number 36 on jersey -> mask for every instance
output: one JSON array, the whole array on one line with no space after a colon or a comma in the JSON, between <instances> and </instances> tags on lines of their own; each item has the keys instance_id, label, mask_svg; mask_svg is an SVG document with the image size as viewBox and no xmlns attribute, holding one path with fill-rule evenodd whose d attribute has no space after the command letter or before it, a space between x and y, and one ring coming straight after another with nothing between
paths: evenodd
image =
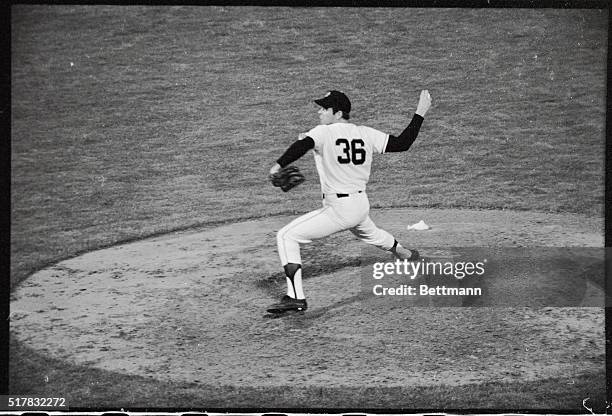
<instances>
[{"instance_id":1,"label":"number 36 on jersey","mask_svg":"<svg viewBox=\"0 0 612 416\"><path fill-rule=\"evenodd\" d=\"M365 143L362 139L355 139L349 140L345 138L338 138L335 143L341 150L341 154L336 158L340 164L349 164L360 165L364 163L366 159L366 151L364 147Z\"/></svg>"}]
</instances>

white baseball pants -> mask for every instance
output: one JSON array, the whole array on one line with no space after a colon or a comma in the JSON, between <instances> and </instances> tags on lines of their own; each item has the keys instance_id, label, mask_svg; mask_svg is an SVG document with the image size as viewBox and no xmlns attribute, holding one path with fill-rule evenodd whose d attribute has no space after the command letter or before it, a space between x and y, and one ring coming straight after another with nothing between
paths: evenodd
<instances>
[{"instance_id":1,"label":"white baseball pants","mask_svg":"<svg viewBox=\"0 0 612 416\"><path fill-rule=\"evenodd\" d=\"M376 226L369 216L369 201L365 192L351 194L346 197L339 197L335 194L326 194L323 200L323 207L303 215L295 219L277 232L277 242L280 259L283 266L289 263L301 264L300 243L309 243L313 240L325 237L337 232L349 229L353 234L366 243L376 246L384 250L390 250L393 246L395 239L390 233Z\"/></svg>"}]
</instances>

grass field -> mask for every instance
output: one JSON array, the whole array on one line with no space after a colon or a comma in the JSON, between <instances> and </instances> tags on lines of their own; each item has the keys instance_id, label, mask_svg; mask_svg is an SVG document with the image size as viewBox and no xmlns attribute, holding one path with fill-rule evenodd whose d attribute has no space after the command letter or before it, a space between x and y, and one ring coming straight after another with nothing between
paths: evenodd
<instances>
[{"instance_id":1,"label":"grass field","mask_svg":"<svg viewBox=\"0 0 612 416\"><path fill-rule=\"evenodd\" d=\"M20 5L12 7L12 109L11 282L14 286L45 265L82 252L128 240L211 223L311 210L319 206L315 166L308 158L298 163L309 179L300 191L282 196L266 182L269 166L300 133L311 128L318 120L312 100L331 88L345 91L353 101L353 120L396 134L405 127L415 109L420 89L430 89L434 105L411 152L376 159L368 191L373 207L448 207L566 212L602 217L604 198L605 94L608 15L606 10L445 9L51 6ZM56 374L61 380L74 379L85 385L91 376L109 381L116 376L93 374L88 369L67 367L34 354L17 342L11 348L11 382L14 393L49 393L41 374ZM128 402L124 387L135 381L126 375L117 392L91 391L95 398L110 397L117 402ZM153 382L141 388L172 393L176 387ZM554 383L553 398L566 396L563 382ZM193 404L199 390L189 390L182 403ZM602 381L595 378L582 380L586 391ZM501 395L509 386L492 386Z\"/></svg>"}]
</instances>

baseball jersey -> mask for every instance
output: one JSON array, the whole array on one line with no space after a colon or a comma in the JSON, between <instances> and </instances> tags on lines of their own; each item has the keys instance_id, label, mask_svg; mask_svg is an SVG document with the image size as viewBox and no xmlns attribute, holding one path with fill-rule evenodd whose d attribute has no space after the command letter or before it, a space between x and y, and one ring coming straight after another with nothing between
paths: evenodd
<instances>
[{"instance_id":1,"label":"baseball jersey","mask_svg":"<svg viewBox=\"0 0 612 416\"><path fill-rule=\"evenodd\" d=\"M324 194L333 193L353 193L365 190L370 175L373 153L384 153L389 135L367 126L358 126L351 123L344 123L340 122L327 125L319 125L299 137L302 139L307 136L312 138L315 144L314 149L314 157L321 184L321 189Z\"/></svg>"}]
</instances>

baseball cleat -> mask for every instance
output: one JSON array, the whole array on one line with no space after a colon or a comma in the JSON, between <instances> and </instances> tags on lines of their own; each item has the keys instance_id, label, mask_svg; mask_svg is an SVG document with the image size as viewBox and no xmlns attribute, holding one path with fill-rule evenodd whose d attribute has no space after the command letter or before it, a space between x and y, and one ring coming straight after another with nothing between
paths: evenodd
<instances>
[{"instance_id":1,"label":"baseball cleat","mask_svg":"<svg viewBox=\"0 0 612 416\"><path fill-rule=\"evenodd\" d=\"M290 311L305 311L307 308L307 303L305 299L298 299L292 298L288 295L284 295L280 302L272 305L267 308L267 312L272 313L282 313Z\"/></svg>"},{"instance_id":2,"label":"baseball cleat","mask_svg":"<svg viewBox=\"0 0 612 416\"><path fill-rule=\"evenodd\" d=\"M401 247L398 247L393 251L392 252L395 257L401 260L405 259L409 261L418 261L421 257L419 253L416 249L407 249L403 247L399 246Z\"/></svg>"}]
</instances>

